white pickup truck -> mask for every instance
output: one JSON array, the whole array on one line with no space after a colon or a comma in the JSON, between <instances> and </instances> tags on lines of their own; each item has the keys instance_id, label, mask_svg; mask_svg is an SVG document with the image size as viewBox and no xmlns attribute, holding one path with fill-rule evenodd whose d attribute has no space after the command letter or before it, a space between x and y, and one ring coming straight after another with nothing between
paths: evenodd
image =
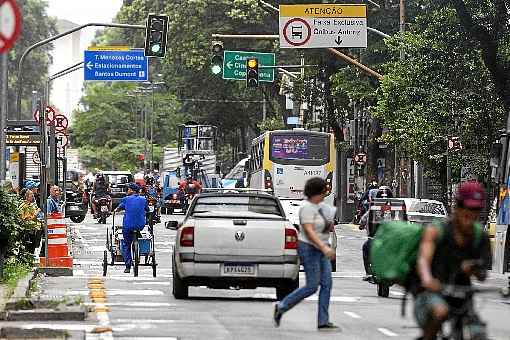
<instances>
[{"instance_id":1,"label":"white pickup truck","mask_svg":"<svg viewBox=\"0 0 510 340\"><path fill-rule=\"evenodd\" d=\"M206 286L214 289L225 289L234 288L253 289L259 287L275 287L279 301L299 286L299 263L297 251L298 239L297 230L287 219L278 199L268 193L234 191L221 191L200 194L194 198L183 222L179 224L175 221L168 222L167 228L177 230L176 243L173 255L173 294L176 299L188 298L189 286Z\"/></svg>"}]
</instances>

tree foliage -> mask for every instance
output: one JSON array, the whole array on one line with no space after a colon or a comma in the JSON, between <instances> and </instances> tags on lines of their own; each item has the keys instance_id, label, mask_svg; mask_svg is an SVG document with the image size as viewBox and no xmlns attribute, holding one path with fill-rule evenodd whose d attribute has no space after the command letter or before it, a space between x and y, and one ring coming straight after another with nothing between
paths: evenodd
<instances>
[{"instance_id":1,"label":"tree foliage","mask_svg":"<svg viewBox=\"0 0 510 340\"><path fill-rule=\"evenodd\" d=\"M49 17L46 11L47 7L46 1L36 0L20 0L16 2L21 10L23 20L22 33L15 45L8 55L8 69L9 75L8 98L9 98L8 105L10 114L9 118L15 119L14 113L16 106L17 92L17 74L19 61L24 51L30 46L38 42L56 34L56 23L54 19ZM23 72L22 105L22 114L24 119L30 119L32 115L31 109L32 91L38 91L42 93L47 75L47 70L51 60L49 53L52 49L52 45L48 44L31 51L24 64Z\"/></svg>"}]
</instances>

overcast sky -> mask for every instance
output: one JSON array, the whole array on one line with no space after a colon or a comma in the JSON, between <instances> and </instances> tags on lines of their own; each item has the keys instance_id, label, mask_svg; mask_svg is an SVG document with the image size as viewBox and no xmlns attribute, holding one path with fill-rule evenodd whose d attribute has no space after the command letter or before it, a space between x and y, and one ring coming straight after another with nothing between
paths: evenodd
<instances>
[{"instance_id":1,"label":"overcast sky","mask_svg":"<svg viewBox=\"0 0 510 340\"><path fill-rule=\"evenodd\" d=\"M91 22L111 22L114 17L122 5L123 0L47 0L49 5L48 10L48 14L55 17L68 20L77 24L85 24ZM82 35L82 43L88 44L94 37L95 28L87 28Z\"/></svg>"}]
</instances>

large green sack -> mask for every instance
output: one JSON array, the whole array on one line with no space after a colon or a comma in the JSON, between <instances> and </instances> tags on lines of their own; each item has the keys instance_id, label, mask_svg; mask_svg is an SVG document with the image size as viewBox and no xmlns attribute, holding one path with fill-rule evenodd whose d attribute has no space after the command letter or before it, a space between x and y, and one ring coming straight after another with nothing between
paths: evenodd
<instances>
[{"instance_id":1,"label":"large green sack","mask_svg":"<svg viewBox=\"0 0 510 340\"><path fill-rule=\"evenodd\" d=\"M380 225L370 247L370 254L371 268L374 275L378 282L398 283L405 286L409 274L415 267L422 233L424 229L421 225L400 221L393 221L384 223Z\"/></svg>"}]
</instances>

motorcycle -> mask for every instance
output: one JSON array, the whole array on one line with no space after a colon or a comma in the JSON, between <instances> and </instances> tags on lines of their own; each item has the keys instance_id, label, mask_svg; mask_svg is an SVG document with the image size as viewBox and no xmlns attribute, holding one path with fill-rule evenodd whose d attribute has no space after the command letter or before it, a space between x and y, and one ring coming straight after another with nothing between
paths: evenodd
<instances>
[{"instance_id":1,"label":"motorcycle","mask_svg":"<svg viewBox=\"0 0 510 340\"><path fill-rule=\"evenodd\" d=\"M148 205L147 220L148 225L152 228L156 223L160 223L160 218L158 214L157 205L157 198L149 195L147 198Z\"/></svg>"},{"instance_id":2,"label":"motorcycle","mask_svg":"<svg viewBox=\"0 0 510 340\"><path fill-rule=\"evenodd\" d=\"M106 220L111 214L111 208L110 210L111 202L111 198L108 196L104 196L106 197L95 198L94 201L96 208L96 214L95 218L99 219L98 220L98 223L102 224L106 224Z\"/></svg>"}]
</instances>

